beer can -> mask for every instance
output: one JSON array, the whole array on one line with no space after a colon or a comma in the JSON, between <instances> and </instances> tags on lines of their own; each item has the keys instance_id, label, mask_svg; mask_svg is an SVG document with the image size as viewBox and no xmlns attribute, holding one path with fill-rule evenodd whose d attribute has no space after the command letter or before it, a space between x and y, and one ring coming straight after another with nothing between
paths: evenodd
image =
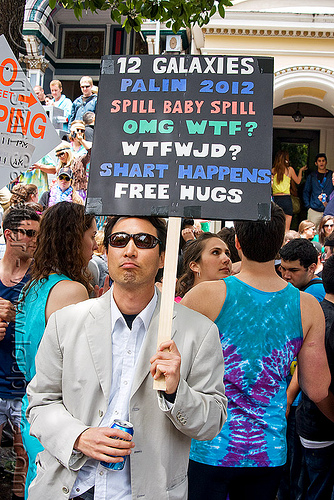
<instances>
[{"instance_id":1,"label":"beer can","mask_svg":"<svg viewBox=\"0 0 334 500\"><path fill-rule=\"evenodd\" d=\"M126 432L132 436L133 436L133 426L130 422L122 420L119 420L115 419L111 427L112 428L116 428ZM105 467L112 470L121 470L124 468L125 462L127 456L125 456L121 458L123 458L123 462L113 463L108 463L103 461L99 462ZM122 439L116 437L113 439Z\"/></svg>"},{"instance_id":2,"label":"beer can","mask_svg":"<svg viewBox=\"0 0 334 500\"><path fill-rule=\"evenodd\" d=\"M325 193L322 193L322 197L321 200L324 204L326 201L326 199L327 197Z\"/></svg>"}]
</instances>

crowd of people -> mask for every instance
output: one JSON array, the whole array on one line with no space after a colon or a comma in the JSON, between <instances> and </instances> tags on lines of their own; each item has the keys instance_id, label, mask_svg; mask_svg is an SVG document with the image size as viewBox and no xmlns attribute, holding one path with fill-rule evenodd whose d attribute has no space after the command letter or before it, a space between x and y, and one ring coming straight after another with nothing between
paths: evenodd
<instances>
[{"instance_id":1,"label":"crowd of people","mask_svg":"<svg viewBox=\"0 0 334 500\"><path fill-rule=\"evenodd\" d=\"M183 220L180 250L181 267L176 286L172 338L156 347L161 296L155 280L164 263L166 221L153 217L110 217L99 235L94 215L85 215L83 204L59 200L40 213L36 202L14 191L15 201L3 217L6 251L0 263L0 312L1 428L11 421L17 455L12 498L108 498L133 498L204 499L332 499L334 462L333 354L334 350L334 234L327 231L320 256L311 230L309 237L286 229L286 217L279 205L271 204L271 221L238 221L216 234L202 231L191 218ZM95 284L89 266L96 251L96 258L108 264L108 278ZM135 436L110 427L114 419L132 422ZM129 456L122 471L107 470L100 462L115 464ZM153 392L152 382L164 374L166 389ZM28 192L37 195L35 185Z\"/></svg>"},{"instance_id":2,"label":"crowd of people","mask_svg":"<svg viewBox=\"0 0 334 500\"><path fill-rule=\"evenodd\" d=\"M315 162L316 170L309 173L304 184L302 196L304 208L307 212L307 220L311 221L317 227L324 216L330 215L334 216L334 177L334 173L327 169L327 157L325 153L320 153L316 155ZM290 165L289 152L285 150L280 150L276 154L272 171L272 188L273 200L283 209L286 219L286 230L290 229L292 217L294 213L293 204L293 198L291 188L293 184L295 187L301 183L303 178L303 173L307 170L307 166L301 167L297 175L293 167ZM299 212L300 208L299 198L297 198Z\"/></svg>"},{"instance_id":3,"label":"crowd of people","mask_svg":"<svg viewBox=\"0 0 334 500\"><path fill-rule=\"evenodd\" d=\"M235 221L232 227L223 227L217 234L205 231L190 218L182 221L171 339L157 343L161 308L161 272L164 266L167 222L159 217L109 216L102 230L98 230L95 216L84 211L93 134L96 97L90 76L80 79L82 95L72 103L62 92L62 82L53 79L48 96L41 87L33 89L41 102L64 110L64 139L55 149L56 161L46 157L34 165L31 171L55 177L44 189L31 176L11 187L9 206L3 217L4 252L0 262L0 437L6 424L11 426L16 460L13 482L13 499L129 500L139 498L166 500L334 500L334 213L325 213L334 197L332 177L324 154L316 155L316 171L308 175L303 189L307 218L299 223L298 231L291 230L292 214L291 185L302 183L306 165L296 173L286 152L278 152L273 166L271 220ZM154 392L153 381L164 377L164 387ZM124 430L128 421L133 425L133 436ZM121 423L121 428L110 428L114 421ZM112 468L122 463L122 470Z\"/></svg>"},{"instance_id":4,"label":"crowd of people","mask_svg":"<svg viewBox=\"0 0 334 500\"><path fill-rule=\"evenodd\" d=\"M91 77L85 76L80 79L80 88L83 94L72 102L63 92L62 82L58 80L52 80L49 85L51 94L45 94L44 88L38 85L34 87L35 94L43 106L53 106L63 111L63 118L62 129L58 131L63 142L54 151L48 154L35 163L26 171L21 173L19 177L14 181L12 187L16 184L33 184L37 186L39 198L57 183L57 175L62 166L70 167L73 173L73 187L84 202L86 198L91 151L93 140L97 94Z\"/></svg>"}]
</instances>

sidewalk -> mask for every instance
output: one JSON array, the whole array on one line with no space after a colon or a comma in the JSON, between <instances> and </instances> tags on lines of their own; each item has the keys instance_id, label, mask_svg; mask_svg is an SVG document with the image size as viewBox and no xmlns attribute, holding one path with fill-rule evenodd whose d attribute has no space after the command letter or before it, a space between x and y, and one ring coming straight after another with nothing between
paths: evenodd
<instances>
[{"instance_id":1,"label":"sidewalk","mask_svg":"<svg viewBox=\"0 0 334 500\"><path fill-rule=\"evenodd\" d=\"M1 500L11 500L11 492L13 476L13 471L7 469L13 469L12 464L14 463L13 460L14 454L11 450L11 453L6 453L8 452L3 453L3 450L8 450L5 448L1 448L0 455L0 482Z\"/></svg>"},{"instance_id":2,"label":"sidewalk","mask_svg":"<svg viewBox=\"0 0 334 500\"><path fill-rule=\"evenodd\" d=\"M7 446L0 446L0 489L1 493L0 496L1 500L11 500L11 492L15 460L15 454L12 446L11 445Z\"/></svg>"}]
</instances>

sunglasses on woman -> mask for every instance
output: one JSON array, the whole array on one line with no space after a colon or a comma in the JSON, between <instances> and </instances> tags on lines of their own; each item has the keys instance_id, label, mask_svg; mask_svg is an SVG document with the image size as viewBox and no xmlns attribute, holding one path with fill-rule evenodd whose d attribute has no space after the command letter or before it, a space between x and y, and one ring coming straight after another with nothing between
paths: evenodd
<instances>
[{"instance_id":1,"label":"sunglasses on woman","mask_svg":"<svg viewBox=\"0 0 334 500\"><path fill-rule=\"evenodd\" d=\"M65 175L61 175L57 178L60 180L69 181L71 180L70 177L69 177Z\"/></svg>"},{"instance_id":2,"label":"sunglasses on woman","mask_svg":"<svg viewBox=\"0 0 334 500\"><path fill-rule=\"evenodd\" d=\"M334 224L332 223L328 223L324 224L324 227L333 227Z\"/></svg>"},{"instance_id":3,"label":"sunglasses on woman","mask_svg":"<svg viewBox=\"0 0 334 500\"><path fill-rule=\"evenodd\" d=\"M108 238L108 242L111 247L118 248L122 248L126 247L131 238L138 249L151 249L155 247L158 243L161 244L161 241L156 237L150 234L146 233L129 234L124 232L118 232L111 234Z\"/></svg>"},{"instance_id":4,"label":"sunglasses on woman","mask_svg":"<svg viewBox=\"0 0 334 500\"><path fill-rule=\"evenodd\" d=\"M63 151L56 154L56 155L59 159L59 157L64 155L66 152L67 151Z\"/></svg>"}]
</instances>

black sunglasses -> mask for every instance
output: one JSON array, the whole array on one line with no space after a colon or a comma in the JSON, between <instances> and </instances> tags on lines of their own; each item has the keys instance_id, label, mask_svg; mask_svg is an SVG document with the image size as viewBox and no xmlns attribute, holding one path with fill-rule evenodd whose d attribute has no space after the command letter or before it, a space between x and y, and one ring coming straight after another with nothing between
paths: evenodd
<instances>
[{"instance_id":1,"label":"black sunglasses","mask_svg":"<svg viewBox=\"0 0 334 500\"><path fill-rule=\"evenodd\" d=\"M154 248L157 244L161 244L161 241L156 237L150 234L146 233L129 234L124 232L118 232L111 234L108 238L108 242L111 247L122 248L126 247L130 240L132 238L137 248L144 249L149 249Z\"/></svg>"},{"instance_id":2,"label":"black sunglasses","mask_svg":"<svg viewBox=\"0 0 334 500\"><path fill-rule=\"evenodd\" d=\"M30 238L36 236L37 232L37 231L32 229L16 228L17 229L12 229L13 232L18 232L29 237Z\"/></svg>"},{"instance_id":3,"label":"black sunglasses","mask_svg":"<svg viewBox=\"0 0 334 500\"><path fill-rule=\"evenodd\" d=\"M60 180L70 181L71 180L70 177L69 177L66 175L61 175L57 178Z\"/></svg>"},{"instance_id":4,"label":"black sunglasses","mask_svg":"<svg viewBox=\"0 0 334 500\"><path fill-rule=\"evenodd\" d=\"M81 85L81 88L87 88L91 87L91 85Z\"/></svg>"}]
</instances>

